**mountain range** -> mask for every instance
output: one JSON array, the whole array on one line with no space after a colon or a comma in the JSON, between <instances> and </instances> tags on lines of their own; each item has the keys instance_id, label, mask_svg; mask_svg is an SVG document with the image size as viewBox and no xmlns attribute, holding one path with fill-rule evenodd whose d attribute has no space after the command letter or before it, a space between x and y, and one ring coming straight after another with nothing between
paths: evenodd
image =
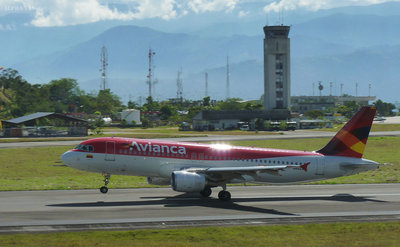
<instances>
[{"instance_id":1,"label":"mountain range","mask_svg":"<svg viewBox=\"0 0 400 247\"><path fill-rule=\"evenodd\" d=\"M209 94L212 98L221 99L226 97L226 64L228 55L230 66L230 96L246 99L259 99L263 91L263 45L265 18L255 16L245 20L231 17L225 22L216 22L218 16L208 17L203 25L193 20L186 25L181 22L176 27L171 27L177 20L166 23L155 20L136 22L106 21L73 26L42 28L25 25L33 17L27 14L12 14L0 17L0 47L4 48L1 57L1 65L17 69L23 77L32 83L46 83L53 79L65 77L76 78L84 91L94 92L100 88L101 81L100 66L100 54L103 44L108 50L108 65L107 70L108 86L125 101L147 96L146 76L148 69L148 52L149 48L156 52L154 59L154 74L158 81L155 87L155 98L162 99L175 97L177 71L182 69L184 96L191 99L199 99L205 96L205 72L208 73ZM339 85L343 83L343 93L354 94L358 83L358 95L369 95L368 87L371 83L371 94L386 101L394 102L399 100L398 91L398 68L400 68L400 33L396 31L400 23L400 3L387 3L365 7L349 7L305 13L297 11L287 14L286 22L292 21L290 36L291 42L291 78L293 95L311 95L313 91L312 85L321 80L326 89L322 92L325 96L330 93L329 82L333 82L332 94L339 94Z\"/></svg>"}]
</instances>

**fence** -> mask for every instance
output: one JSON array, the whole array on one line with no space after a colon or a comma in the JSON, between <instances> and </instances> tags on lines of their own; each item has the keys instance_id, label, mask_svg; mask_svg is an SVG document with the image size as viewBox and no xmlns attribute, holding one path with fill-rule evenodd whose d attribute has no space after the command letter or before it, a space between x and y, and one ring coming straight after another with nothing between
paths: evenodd
<instances>
[{"instance_id":1,"label":"fence","mask_svg":"<svg viewBox=\"0 0 400 247\"><path fill-rule=\"evenodd\" d=\"M84 126L61 127L49 126L39 126L37 127L22 127L8 128L4 128L0 130L0 137L53 137L74 136L88 136L88 128Z\"/></svg>"}]
</instances>

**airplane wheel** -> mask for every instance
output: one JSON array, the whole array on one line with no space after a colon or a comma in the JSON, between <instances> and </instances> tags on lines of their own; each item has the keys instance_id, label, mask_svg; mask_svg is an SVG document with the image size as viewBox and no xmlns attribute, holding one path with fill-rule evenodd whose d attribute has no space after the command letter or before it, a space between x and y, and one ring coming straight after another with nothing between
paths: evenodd
<instances>
[{"instance_id":1,"label":"airplane wheel","mask_svg":"<svg viewBox=\"0 0 400 247\"><path fill-rule=\"evenodd\" d=\"M106 186L102 186L100 189L100 192L104 194L108 192L108 188Z\"/></svg>"},{"instance_id":2,"label":"airplane wheel","mask_svg":"<svg viewBox=\"0 0 400 247\"><path fill-rule=\"evenodd\" d=\"M204 197L209 197L212 193L212 192L211 188L206 187L208 188L206 188L199 193Z\"/></svg>"},{"instance_id":3,"label":"airplane wheel","mask_svg":"<svg viewBox=\"0 0 400 247\"><path fill-rule=\"evenodd\" d=\"M218 195L218 198L223 201L229 201L231 199L231 195L230 192L223 190L224 191L220 191Z\"/></svg>"}]
</instances>

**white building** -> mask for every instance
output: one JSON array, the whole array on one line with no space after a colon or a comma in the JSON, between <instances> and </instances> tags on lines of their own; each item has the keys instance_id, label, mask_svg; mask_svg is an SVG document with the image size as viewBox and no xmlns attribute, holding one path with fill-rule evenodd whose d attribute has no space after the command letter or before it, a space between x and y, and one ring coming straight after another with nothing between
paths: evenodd
<instances>
[{"instance_id":1,"label":"white building","mask_svg":"<svg viewBox=\"0 0 400 247\"><path fill-rule=\"evenodd\" d=\"M125 109L127 110L123 110L121 114L121 120L125 120L126 121L128 125L132 125L132 122L133 120L136 125L140 125L141 124L140 115L140 110L132 109Z\"/></svg>"}]
</instances>

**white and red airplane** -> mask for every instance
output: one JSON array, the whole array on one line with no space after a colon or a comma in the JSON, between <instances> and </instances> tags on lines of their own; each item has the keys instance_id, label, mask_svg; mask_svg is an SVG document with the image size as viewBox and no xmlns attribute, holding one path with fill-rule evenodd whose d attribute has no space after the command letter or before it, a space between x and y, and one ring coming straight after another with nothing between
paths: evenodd
<instances>
[{"instance_id":1,"label":"white and red airplane","mask_svg":"<svg viewBox=\"0 0 400 247\"><path fill-rule=\"evenodd\" d=\"M207 197L211 195L213 187L223 187L218 196L220 200L229 201L232 195L226 190L226 184L251 182L258 183L292 183L328 179L353 174L379 168L379 163L362 158L376 109L368 106L361 109L333 138L326 146L319 150L311 152L262 148L239 147L222 144L203 144L141 139L118 138L114 137L98 138L85 141L72 150L68 151L62 155L62 162L70 167L91 172L103 173L105 185L99 189L103 193L107 193L110 174L141 176L147 176L149 184L162 185L171 185L173 190L181 192L199 192L202 196Z\"/></svg>"}]
</instances>

